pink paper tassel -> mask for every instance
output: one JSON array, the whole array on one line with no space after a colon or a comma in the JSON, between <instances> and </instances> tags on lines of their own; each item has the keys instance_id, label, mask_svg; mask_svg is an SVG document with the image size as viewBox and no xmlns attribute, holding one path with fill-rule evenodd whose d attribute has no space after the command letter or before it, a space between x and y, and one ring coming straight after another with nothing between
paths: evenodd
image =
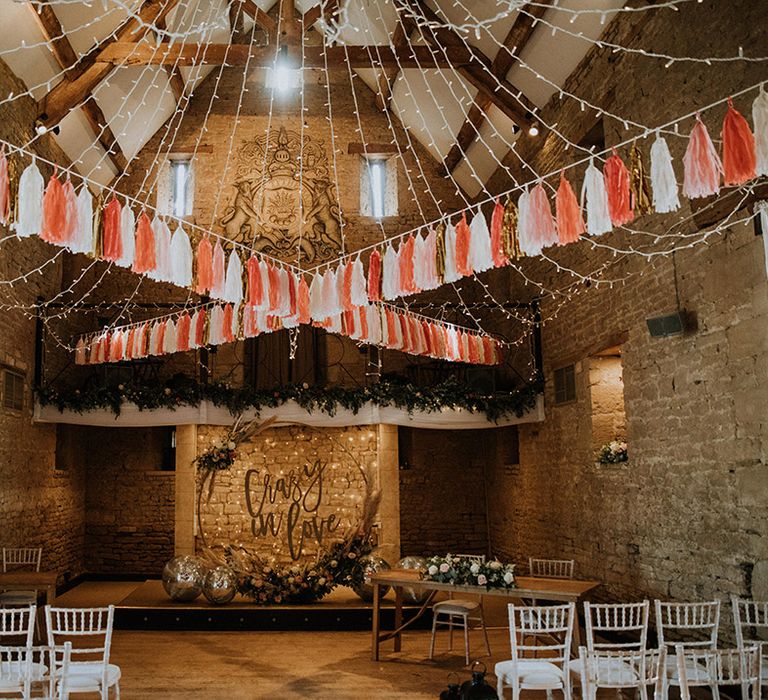
<instances>
[{"instance_id":1,"label":"pink paper tassel","mask_svg":"<svg viewBox=\"0 0 768 700\"><path fill-rule=\"evenodd\" d=\"M695 124L691 133L689 143L683 159L684 163L684 179L683 194L690 199L705 197L718 193L720 189L720 178L723 168L705 125L697 114Z\"/></svg>"}]
</instances>

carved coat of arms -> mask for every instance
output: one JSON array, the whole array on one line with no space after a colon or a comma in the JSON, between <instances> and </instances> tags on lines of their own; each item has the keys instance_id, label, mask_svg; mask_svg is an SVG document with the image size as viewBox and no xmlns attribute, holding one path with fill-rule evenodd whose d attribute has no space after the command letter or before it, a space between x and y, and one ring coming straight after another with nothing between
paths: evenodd
<instances>
[{"instance_id":1,"label":"carved coat of arms","mask_svg":"<svg viewBox=\"0 0 768 700\"><path fill-rule=\"evenodd\" d=\"M328 158L323 145L304 135L302 148L300 134L281 127L278 131L246 141L238 148L233 198L220 221L230 239L252 246L254 250L294 262L299 254L301 261L310 263L336 257L341 249L341 214L334 185L329 174Z\"/></svg>"}]
</instances>

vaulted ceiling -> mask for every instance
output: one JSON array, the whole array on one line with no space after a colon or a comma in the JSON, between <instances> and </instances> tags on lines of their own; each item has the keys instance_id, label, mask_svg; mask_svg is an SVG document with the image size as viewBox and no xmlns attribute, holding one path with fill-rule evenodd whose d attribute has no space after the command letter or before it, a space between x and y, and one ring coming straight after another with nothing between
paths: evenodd
<instances>
[{"instance_id":1,"label":"vaulted ceiling","mask_svg":"<svg viewBox=\"0 0 768 700\"><path fill-rule=\"evenodd\" d=\"M108 0L104 2L26 2L0 0L4 26L14 30L0 33L0 53L38 101L41 118L50 126L60 126L56 139L80 172L105 185L124 169L159 128L226 54L227 65L267 66L274 61L276 43L318 44L321 34L331 43L329 63L335 65L349 57L353 69L376 95L376 104L409 130L470 196L478 194L536 110L547 102L584 57L623 0L590 0L590 7L599 11L576 16L561 10L583 6L581 0L517 3L524 11L508 11L510 0L327 0L320 6L313 0ZM321 67L325 57L308 46L304 65ZM463 32L461 24L497 18L480 32ZM433 23L420 28L414 16Z\"/></svg>"}]
</instances>

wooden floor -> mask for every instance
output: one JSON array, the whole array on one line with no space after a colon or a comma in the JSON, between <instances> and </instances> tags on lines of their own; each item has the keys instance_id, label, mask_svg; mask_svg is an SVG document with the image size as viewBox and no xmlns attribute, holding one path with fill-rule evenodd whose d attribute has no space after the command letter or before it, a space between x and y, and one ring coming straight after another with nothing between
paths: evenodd
<instances>
[{"instance_id":1,"label":"wooden floor","mask_svg":"<svg viewBox=\"0 0 768 700\"><path fill-rule=\"evenodd\" d=\"M457 636L453 654L447 651L447 631L440 634L435 661L428 661L429 632L405 633L402 653L393 654L391 641L383 646L383 660L377 663L370 661L370 634L364 632L154 632L115 630L111 659L122 668L121 697L125 700L150 698L216 700L271 698L371 699L376 698L436 698L445 687L448 673L455 670L464 679L470 677L464 666L462 639ZM56 599L59 605L100 605L119 602L140 584L88 582ZM506 628L490 630L492 657L482 659L492 673L495 661L506 659L510 651ZM494 606L489 612L489 622L501 625L506 611ZM483 649L480 632L472 632L472 648L481 653ZM491 672L489 682L495 683Z\"/></svg>"}]
</instances>

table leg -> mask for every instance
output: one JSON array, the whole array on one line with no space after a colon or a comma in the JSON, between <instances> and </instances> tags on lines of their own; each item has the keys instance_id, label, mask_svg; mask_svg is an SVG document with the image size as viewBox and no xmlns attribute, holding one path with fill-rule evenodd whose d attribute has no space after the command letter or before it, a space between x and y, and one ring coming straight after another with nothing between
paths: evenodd
<instances>
[{"instance_id":1,"label":"table leg","mask_svg":"<svg viewBox=\"0 0 768 700\"><path fill-rule=\"evenodd\" d=\"M56 596L56 585L52 584L47 586L46 591L46 604L51 606Z\"/></svg>"},{"instance_id":2,"label":"table leg","mask_svg":"<svg viewBox=\"0 0 768 700\"><path fill-rule=\"evenodd\" d=\"M379 642L380 620L380 584L373 582L373 600L372 623L372 631L371 652L373 661L379 661Z\"/></svg>"},{"instance_id":3,"label":"table leg","mask_svg":"<svg viewBox=\"0 0 768 700\"><path fill-rule=\"evenodd\" d=\"M402 624L402 618L403 590L402 586L395 587L395 618L394 625L396 630L399 630ZM395 636L394 645L394 650L397 652L401 651L401 633L398 631Z\"/></svg>"}]
</instances>

